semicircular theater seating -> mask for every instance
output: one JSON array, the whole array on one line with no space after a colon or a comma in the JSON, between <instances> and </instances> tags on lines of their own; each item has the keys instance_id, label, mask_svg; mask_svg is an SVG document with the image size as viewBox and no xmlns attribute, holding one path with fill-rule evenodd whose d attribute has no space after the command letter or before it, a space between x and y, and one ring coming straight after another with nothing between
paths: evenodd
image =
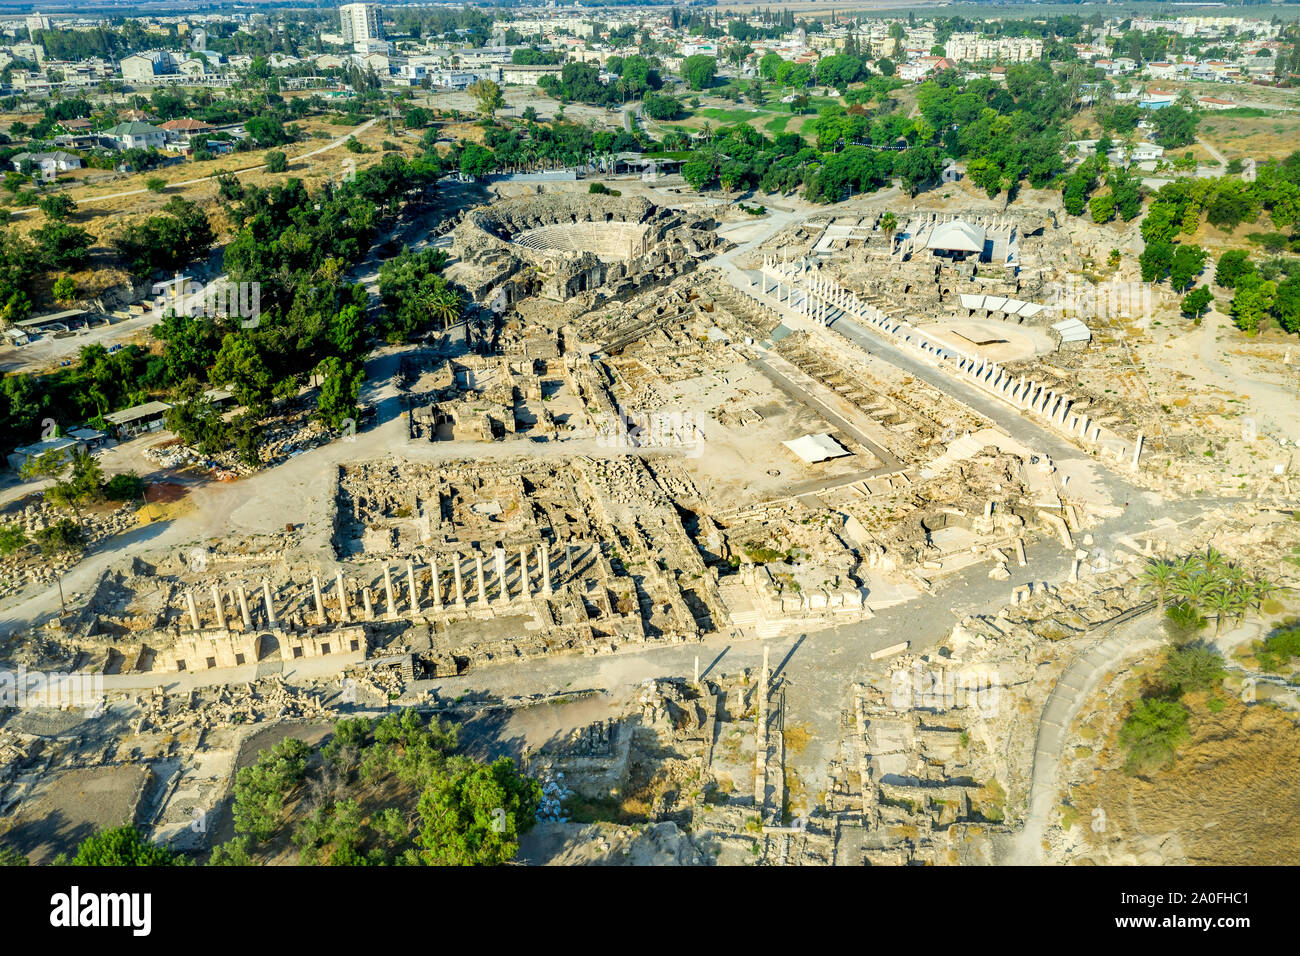
<instances>
[{"instance_id":1,"label":"semicircular theater seating","mask_svg":"<svg viewBox=\"0 0 1300 956\"><path fill-rule=\"evenodd\" d=\"M529 249L578 253L591 252L604 261L623 261L640 254L647 231L645 224L618 222L596 222L587 221L543 226L516 233L510 240L514 243Z\"/></svg>"}]
</instances>

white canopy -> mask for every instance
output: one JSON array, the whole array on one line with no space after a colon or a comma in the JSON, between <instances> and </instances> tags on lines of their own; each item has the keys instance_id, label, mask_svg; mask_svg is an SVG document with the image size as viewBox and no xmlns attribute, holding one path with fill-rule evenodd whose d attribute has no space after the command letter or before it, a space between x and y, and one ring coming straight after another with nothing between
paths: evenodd
<instances>
[{"instance_id":1,"label":"white canopy","mask_svg":"<svg viewBox=\"0 0 1300 956\"><path fill-rule=\"evenodd\" d=\"M932 250L957 251L971 253L979 253L983 251L985 243L985 230L981 227L959 220L953 220L933 228L926 247Z\"/></svg>"},{"instance_id":2,"label":"white canopy","mask_svg":"<svg viewBox=\"0 0 1300 956\"><path fill-rule=\"evenodd\" d=\"M840 445L837 441L828 434L808 434L782 444L803 461L810 464L830 459L847 456L851 453Z\"/></svg>"}]
</instances>

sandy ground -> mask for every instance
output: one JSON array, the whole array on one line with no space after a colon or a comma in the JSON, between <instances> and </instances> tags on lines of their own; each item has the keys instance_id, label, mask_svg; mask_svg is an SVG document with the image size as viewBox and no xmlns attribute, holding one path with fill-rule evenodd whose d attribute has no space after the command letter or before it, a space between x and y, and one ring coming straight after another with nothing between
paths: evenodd
<instances>
[{"instance_id":1,"label":"sandy ground","mask_svg":"<svg viewBox=\"0 0 1300 956\"><path fill-rule=\"evenodd\" d=\"M1300 783L1293 770L1300 761L1300 741L1294 714L1262 706L1248 707L1229 694L1226 707L1219 715L1208 712L1202 695L1190 698L1192 740L1181 746L1174 766L1147 779L1126 775L1120 765L1123 756L1116 751L1089 785L1075 789L1071 801L1086 822L1097 808L1103 809L1107 827L1099 834L1086 823L1075 830L1084 834L1096 862L1243 865L1292 865L1300 853Z\"/></svg>"}]
</instances>

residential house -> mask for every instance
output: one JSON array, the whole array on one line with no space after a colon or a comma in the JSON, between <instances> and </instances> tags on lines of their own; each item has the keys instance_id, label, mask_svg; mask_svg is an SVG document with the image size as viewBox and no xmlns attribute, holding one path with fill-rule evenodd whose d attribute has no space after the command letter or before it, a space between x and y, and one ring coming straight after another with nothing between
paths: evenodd
<instances>
[{"instance_id":1,"label":"residential house","mask_svg":"<svg viewBox=\"0 0 1300 956\"><path fill-rule=\"evenodd\" d=\"M1235 108L1238 105L1232 101L1216 97L1207 96L1199 97L1196 101L1197 105L1203 109L1216 111Z\"/></svg>"},{"instance_id":2,"label":"residential house","mask_svg":"<svg viewBox=\"0 0 1300 956\"><path fill-rule=\"evenodd\" d=\"M25 162L29 161L33 164L35 172L43 179L52 180L61 172L82 168L84 164L81 157L62 151L51 151L34 153L24 152L14 155L10 160L10 166L20 172Z\"/></svg>"},{"instance_id":3,"label":"residential house","mask_svg":"<svg viewBox=\"0 0 1300 956\"><path fill-rule=\"evenodd\" d=\"M1172 106L1177 98L1177 94L1172 91L1149 89L1138 99L1138 107L1145 110L1156 110Z\"/></svg>"},{"instance_id":4,"label":"residential house","mask_svg":"<svg viewBox=\"0 0 1300 956\"><path fill-rule=\"evenodd\" d=\"M118 124L104 133L114 141L117 149L150 148L162 148L168 136L165 131L148 123L136 121L131 121Z\"/></svg>"},{"instance_id":5,"label":"residential house","mask_svg":"<svg viewBox=\"0 0 1300 956\"><path fill-rule=\"evenodd\" d=\"M166 134L166 142L169 147L182 149L187 152L192 146L192 141L197 137L210 134L216 131L216 127L210 124L189 118L170 120L159 126Z\"/></svg>"}]
</instances>

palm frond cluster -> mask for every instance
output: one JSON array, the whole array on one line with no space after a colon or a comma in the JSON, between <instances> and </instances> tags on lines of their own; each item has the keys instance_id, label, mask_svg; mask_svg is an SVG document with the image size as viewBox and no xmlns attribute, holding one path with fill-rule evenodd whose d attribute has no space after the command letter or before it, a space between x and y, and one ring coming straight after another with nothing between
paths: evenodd
<instances>
[{"instance_id":1,"label":"palm frond cluster","mask_svg":"<svg viewBox=\"0 0 1300 956\"><path fill-rule=\"evenodd\" d=\"M1278 586L1262 576L1250 574L1212 547L1207 547L1204 552L1197 552L1178 559L1155 558L1149 561L1139 577L1143 589L1155 595L1162 613L1168 603L1200 618L1214 617L1217 634L1228 619L1240 623L1251 609L1259 610L1263 602L1278 590Z\"/></svg>"}]
</instances>

